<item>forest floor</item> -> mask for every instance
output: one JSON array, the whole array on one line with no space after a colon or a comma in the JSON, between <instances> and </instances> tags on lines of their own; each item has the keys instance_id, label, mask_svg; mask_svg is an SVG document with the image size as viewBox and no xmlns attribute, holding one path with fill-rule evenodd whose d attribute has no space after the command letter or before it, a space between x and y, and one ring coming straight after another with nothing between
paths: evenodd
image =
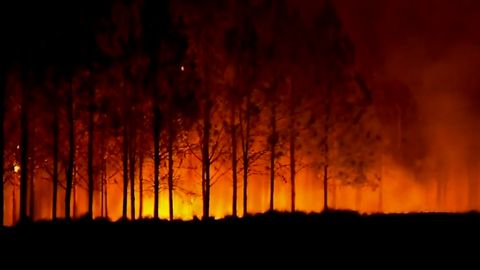
<instances>
[{"instance_id":1,"label":"forest floor","mask_svg":"<svg viewBox=\"0 0 480 270\"><path fill-rule=\"evenodd\" d=\"M325 247L330 252L367 253L372 255L378 252L390 252L394 249L424 254L425 250L434 248L444 250L448 250L480 245L480 213L451 214L445 213L382 214L370 215L361 215L355 212L339 211L328 213L316 214L294 213L267 213L238 218L229 217L217 220L167 221L163 220L111 221L100 219L92 221L84 220L51 222L47 221L24 224L0 229L0 247L9 247L10 251L17 249L43 250L48 245L56 247L65 253L65 248L86 246L99 252L119 250L140 252L158 250L162 255L183 253L187 257L194 253L241 255L246 252L260 256L272 252L280 257L285 256L292 258L309 253L320 255Z\"/></svg>"}]
</instances>

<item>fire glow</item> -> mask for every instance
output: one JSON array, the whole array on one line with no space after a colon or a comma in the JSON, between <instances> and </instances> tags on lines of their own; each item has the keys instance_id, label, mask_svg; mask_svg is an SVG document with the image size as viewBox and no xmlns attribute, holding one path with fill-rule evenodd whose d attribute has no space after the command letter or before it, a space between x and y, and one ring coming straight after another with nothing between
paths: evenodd
<instances>
[{"instance_id":1,"label":"fire glow","mask_svg":"<svg viewBox=\"0 0 480 270\"><path fill-rule=\"evenodd\" d=\"M437 183L432 179L429 184L420 184L411 179L412 175L407 175L393 165L385 169L385 178L381 195L380 188L373 189L368 187L360 189L348 186L331 187L330 194L330 204L332 208L341 209L352 209L364 213L375 213L379 212L392 213L415 212L461 212L475 209L469 205L469 199L460 193L449 193L442 203L437 198ZM316 175L311 171L305 171L298 174L296 207L297 211L312 212L319 212L323 210L323 188L320 175ZM178 191L174 192L174 214L175 218L187 220L202 216L202 203L200 183L193 181L191 185L184 183L182 189L190 190L194 195ZM226 178L216 183L212 188L211 209L212 217L221 218L232 214L232 188L230 179ZM249 189L249 214L262 213L269 210L269 181L264 177L252 177ZM35 219L51 219L51 188L47 182L36 186L36 194ZM121 186L111 182L108 187L108 217L114 220L120 219L122 215L122 209L121 205L122 197ZM290 184L279 180L276 187L275 200L275 209L279 211L290 211L291 201ZM12 224L12 217L18 217L18 209L12 214L12 203L19 207L18 186L15 192L11 186L6 188L7 199L5 203L6 224ZM87 191L83 188L77 188L72 210L76 218L83 216L87 210ZM151 190L144 190L142 218L153 217L153 195ZM163 188L160 193L159 217L167 219L169 215L167 191ZM95 204L94 213L95 217L105 217L106 213L101 211L101 194L95 191ZM139 209L140 201L136 199L136 218L140 217ZM151 178L153 172L145 168L145 178ZM64 209L60 202L58 208L60 219ZM242 202L238 200L239 213L243 213ZM14 203L11 196L14 192L17 194ZM469 186L465 182L462 186L467 190ZM64 196L64 191L60 191L59 197ZM460 192L462 188L458 187L454 190ZM138 185L136 195L139 199ZM190 172L184 172L186 177ZM240 186L239 192L243 192ZM441 208L440 204L446 205Z\"/></svg>"},{"instance_id":2,"label":"fire glow","mask_svg":"<svg viewBox=\"0 0 480 270\"><path fill-rule=\"evenodd\" d=\"M480 52L469 42L456 44L447 49L435 47L441 35L432 32L433 40L423 40L404 25L403 17L375 15L370 23L360 24L350 1L318 1L308 8L291 0L162 1L154 0L114 1L101 7L85 6L69 16L65 25L58 25L46 3L41 21L21 37L12 34L10 41L12 59L0 69L3 169L3 223L10 226L23 219L43 220L81 217L119 219L163 218L168 219L218 218L265 212L269 210L315 212L334 209L354 210L361 213L460 212L480 209L478 163L478 89L480 82L471 62L480 63ZM431 14L443 19L449 9L439 4ZM12 21L21 8L12 5ZM393 8L387 3L382 6L386 15ZM17 44L39 44L25 48ZM378 36L378 41L370 37L371 32ZM475 4L465 1L466 9ZM416 18L419 23L430 19ZM99 9L90 15L91 8Z\"/></svg>"}]
</instances>

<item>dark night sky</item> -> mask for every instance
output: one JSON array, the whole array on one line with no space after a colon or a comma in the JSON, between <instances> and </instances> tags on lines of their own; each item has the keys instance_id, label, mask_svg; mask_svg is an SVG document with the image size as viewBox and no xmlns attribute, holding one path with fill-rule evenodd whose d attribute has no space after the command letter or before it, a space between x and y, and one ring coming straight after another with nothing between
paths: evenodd
<instances>
[{"instance_id":1,"label":"dark night sky","mask_svg":"<svg viewBox=\"0 0 480 270\"><path fill-rule=\"evenodd\" d=\"M473 0L462 0L458 1L448 0L407 0L403 1L391 0L367 0L363 1L347 0L335 0L347 31L356 43L359 55L360 64L372 64L377 69L382 69L382 63L386 74L397 73L397 77L404 78L415 77L412 73L419 73L419 69L423 69L425 65L429 65L440 62L461 47L469 47L468 54L477 54L480 49L480 33L478 29L480 22L480 2ZM403 69L404 72L396 72ZM401 74L405 72L410 74Z\"/></svg>"}]
</instances>

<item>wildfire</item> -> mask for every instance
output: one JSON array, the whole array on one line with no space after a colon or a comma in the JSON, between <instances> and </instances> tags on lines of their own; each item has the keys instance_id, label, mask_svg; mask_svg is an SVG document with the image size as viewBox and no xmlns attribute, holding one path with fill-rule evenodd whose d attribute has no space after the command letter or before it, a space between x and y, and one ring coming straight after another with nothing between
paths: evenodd
<instances>
[{"instance_id":1,"label":"wildfire","mask_svg":"<svg viewBox=\"0 0 480 270\"><path fill-rule=\"evenodd\" d=\"M17 173L20 171L20 166L18 164L14 164L13 169L14 172Z\"/></svg>"},{"instance_id":2,"label":"wildfire","mask_svg":"<svg viewBox=\"0 0 480 270\"><path fill-rule=\"evenodd\" d=\"M423 46L398 46L403 51L409 48L422 49L417 53L405 57L377 51L375 47L368 49L383 59L356 58L366 45L357 46L345 28L333 1L319 1L310 7L290 1L225 1L224 5L205 4L198 1L175 1L135 0L109 2L96 7L86 2L73 13L66 24L57 23L66 17L43 4L24 20L35 23L15 24L20 30L8 28L5 34L9 56L0 70L0 112L2 168L4 217L6 225L25 219L79 218L83 216L134 219L152 217L185 219L261 213L269 210L316 212L329 209L349 209L364 213L463 211L480 209L478 159L478 82L473 80L471 63L480 56L471 54L472 48L451 52L451 63L443 64L439 53L425 54ZM424 55L430 58L424 68L409 68L408 73L422 78L401 78L396 70ZM374 44L376 32L405 34L409 31L372 30L373 23L367 23L368 45ZM23 7L14 5L8 15L17 20L25 14ZM415 42L418 36L407 34L406 42ZM455 91L463 87L472 93ZM436 38L434 44L445 44Z\"/></svg>"},{"instance_id":3,"label":"wildfire","mask_svg":"<svg viewBox=\"0 0 480 270\"><path fill-rule=\"evenodd\" d=\"M462 199L457 192L448 194L443 203L443 207L438 203L435 179L422 184L413 180L413 175L397 166L391 165L385 169L383 188L361 187L355 187L344 185L333 185L329 187L330 196L329 203L331 208L338 209L352 209L366 214L380 212L389 213L422 212L467 211L476 208L467 202L466 198ZM297 177L296 201L297 211L312 212L320 212L323 208L323 184L321 180L313 170L303 170ZM201 188L197 180L179 183L180 187L174 191L174 217L178 219L189 220L196 216L201 218L202 210ZM231 180L227 177L212 185L211 204L211 216L215 218L221 218L232 214L232 193ZM248 212L252 214L268 211L269 207L269 182L266 177L255 176L251 178L248 193L249 197ZM36 188L37 198L36 219L51 219L51 202L41 198L49 198L51 194L50 184L38 181ZM110 183L108 187L108 217L114 221L122 217L122 198L121 185ZM289 183L278 180L275 193L275 209L279 211L290 211L291 195ZM85 188L78 187L74 204L77 218L85 214L87 210L88 200L88 194ZM149 189L144 191L142 217L146 218L153 217L153 192ZM167 191L162 189L160 193L159 214L160 218L166 219L169 215L169 205ZM13 186L6 190L7 197L5 207L7 225L12 223L12 198ZM95 203L94 212L95 217L101 217L101 194L97 191L94 196ZM136 218L140 218L140 195L137 183L135 195ZM243 212L242 199L238 198L238 212L241 217ZM179 170L179 176L184 177L191 174L191 170ZM149 169L145 168L145 175L149 176L154 172ZM466 189L467 185L461 185L455 190L460 192L462 186ZM62 217L63 208L59 207L59 217ZM18 207L18 194L14 201ZM130 213L130 202L128 202L128 213ZM15 165L17 172L21 167ZM241 185L239 191L240 195L242 191ZM16 212L18 218L18 208Z\"/></svg>"}]
</instances>

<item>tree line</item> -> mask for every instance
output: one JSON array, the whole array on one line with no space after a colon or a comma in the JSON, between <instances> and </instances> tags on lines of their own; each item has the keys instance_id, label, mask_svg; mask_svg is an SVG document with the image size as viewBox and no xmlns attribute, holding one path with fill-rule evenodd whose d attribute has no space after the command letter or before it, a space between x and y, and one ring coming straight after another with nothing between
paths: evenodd
<instances>
[{"instance_id":1,"label":"tree line","mask_svg":"<svg viewBox=\"0 0 480 270\"><path fill-rule=\"evenodd\" d=\"M174 218L174 192L181 190L177 170L194 170L201 186L202 218L210 217L211 187L218 181L231 181L232 192L231 211L233 216L249 214L248 187L252 175L263 175L269 182L269 210L275 210L275 186L280 179L289 183L291 191L291 212L296 210L296 176L304 167L318 170L323 187L324 210L328 210L329 192L332 182L347 185L378 185L378 146L381 140L371 111L372 94L364 78L355 70L355 46L345 33L334 6L327 0L312 14L307 15L290 0L208 1L107 0L94 2L75 1L37 1L26 8L23 2L3 3L1 28L4 44L0 57L0 153L1 203L0 224L4 223L5 186L19 185L19 220L26 221L34 216L36 175L46 175L52 191L51 219L72 219L72 192L79 188L88 190L87 217L93 218L95 194L100 194L102 216L108 216L108 181L121 174L121 181L114 183L122 189L122 217L133 219L142 216L144 191L153 192L153 217L158 219L161 184L166 183L170 219ZM144 179L146 164L153 170L153 179ZM239 213L237 204L241 199L243 213ZM57 207L64 204L64 213L60 214ZM64 197L59 197L59 189L64 191ZM186 164L190 158L196 166Z\"/></svg>"}]
</instances>

